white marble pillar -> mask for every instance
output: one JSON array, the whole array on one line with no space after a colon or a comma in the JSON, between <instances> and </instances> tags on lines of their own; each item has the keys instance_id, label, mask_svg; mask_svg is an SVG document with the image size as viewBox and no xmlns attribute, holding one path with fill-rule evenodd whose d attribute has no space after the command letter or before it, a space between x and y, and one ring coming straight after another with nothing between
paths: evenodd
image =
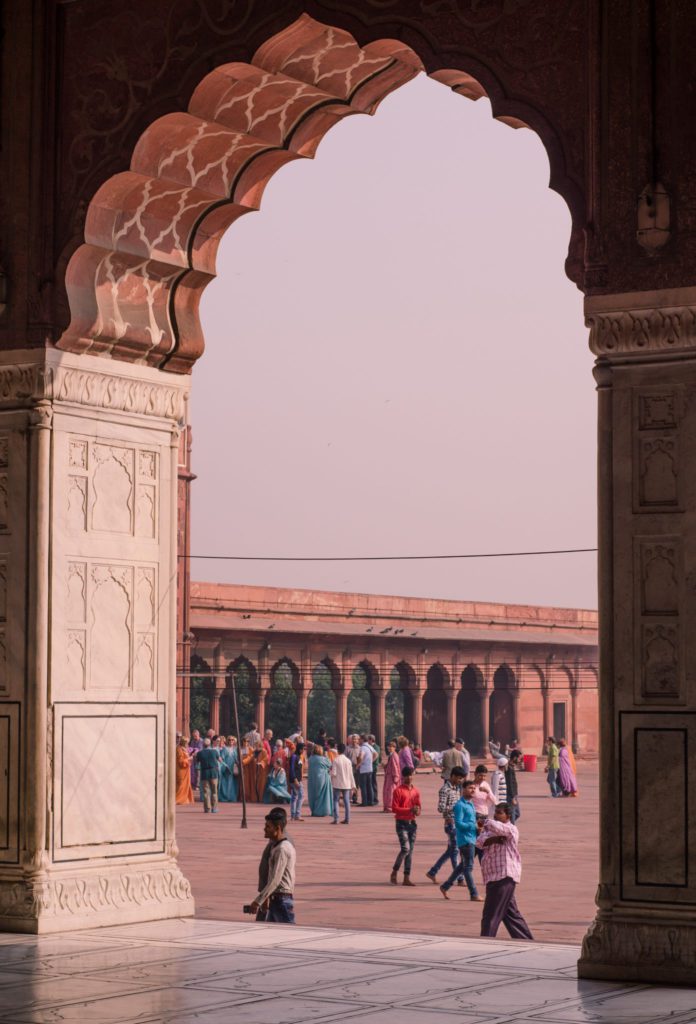
<instances>
[{"instance_id":1,"label":"white marble pillar","mask_svg":"<svg viewBox=\"0 0 696 1024\"><path fill-rule=\"evenodd\" d=\"M696 415L696 288L599 297L585 300L592 349L598 357L596 374L599 396L599 562L600 726L600 878L597 916L585 938L579 968L582 977L693 984L696 968L696 873L693 869L693 852L696 848L696 818L691 812L696 795L696 633L691 625L696 618Z\"/></svg>"},{"instance_id":2,"label":"white marble pillar","mask_svg":"<svg viewBox=\"0 0 696 1024\"><path fill-rule=\"evenodd\" d=\"M0 929L37 933L192 914L190 887L177 868L174 829L174 753L176 656L176 520L178 428L183 419L188 378L130 364L48 350L7 353L0 356L0 837Z\"/></svg>"}]
</instances>

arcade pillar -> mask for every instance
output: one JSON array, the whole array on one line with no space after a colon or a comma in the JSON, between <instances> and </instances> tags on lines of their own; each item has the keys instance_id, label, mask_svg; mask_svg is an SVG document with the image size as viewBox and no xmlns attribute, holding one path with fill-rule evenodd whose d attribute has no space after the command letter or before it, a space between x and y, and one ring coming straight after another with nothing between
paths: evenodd
<instances>
[{"instance_id":1,"label":"arcade pillar","mask_svg":"<svg viewBox=\"0 0 696 1024\"><path fill-rule=\"evenodd\" d=\"M184 421L188 379L144 366L50 350L0 353L0 785L0 801L8 810L0 853L0 930L41 933L190 915L194 910L189 886L176 864L175 812L177 478L179 430ZM94 813L96 793L107 813ZM137 751L137 758L124 761L123 750Z\"/></svg>"},{"instance_id":2,"label":"arcade pillar","mask_svg":"<svg viewBox=\"0 0 696 1024\"><path fill-rule=\"evenodd\" d=\"M696 817L689 811L696 798L696 633L691 626L696 617L696 473L696 287L588 298L585 307L596 364L599 407L599 519L600 881L597 893L597 915L584 940L579 969L581 977L692 984L696 963L696 873L693 869L693 852L696 848Z\"/></svg>"}]
</instances>

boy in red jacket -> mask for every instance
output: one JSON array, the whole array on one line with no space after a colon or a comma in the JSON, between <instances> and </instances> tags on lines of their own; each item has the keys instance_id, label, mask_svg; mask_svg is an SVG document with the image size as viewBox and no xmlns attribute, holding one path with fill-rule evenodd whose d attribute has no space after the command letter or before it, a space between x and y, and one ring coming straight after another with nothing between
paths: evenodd
<instances>
[{"instance_id":1,"label":"boy in red jacket","mask_svg":"<svg viewBox=\"0 0 696 1024\"><path fill-rule=\"evenodd\" d=\"M397 874L403 862L404 868L403 886L414 886L410 879L412 858L417 830L417 818L421 811L421 796L419 791L413 784L412 776L414 771L406 766L402 771L402 783L394 789L392 801L392 811L395 815L397 836L400 844L400 850L393 867L390 878L391 884L398 884Z\"/></svg>"}]
</instances>

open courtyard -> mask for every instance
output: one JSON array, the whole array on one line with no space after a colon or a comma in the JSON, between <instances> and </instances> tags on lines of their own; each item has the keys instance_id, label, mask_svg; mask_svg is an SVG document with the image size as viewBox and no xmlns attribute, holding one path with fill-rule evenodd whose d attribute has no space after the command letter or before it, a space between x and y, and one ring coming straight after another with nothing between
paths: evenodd
<instances>
[{"instance_id":1,"label":"open courtyard","mask_svg":"<svg viewBox=\"0 0 696 1024\"><path fill-rule=\"evenodd\" d=\"M419 770L416 781L423 799L412 876L417 889L390 886L389 874L397 849L393 816L378 808L354 809L349 827L330 825L331 818L312 818L305 802L304 822L288 826L298 854L296 910L298 925L396 931L470 937L479 936L481 904L470 902L466 888L453 887L448 902L424 875L445 847L441 817L436 813L439 774ZM579 799L551 799L543 770L519 774L521 818L519 823L523 873L517 901L537 941L579 943L593 918L598 866L598 766L596 760L578 763ZM242 906L255 897L258 862L264 845L263 821L269 805L248 804L248 830L240 829L242 804L220 804L218 815L204 815L201 803L177 808L177 834L182 869L192 884L198 917L243 922ZM448 871L443 867L438 879L444 882ZM479 867L474 870L480 886Z\"/></svg>"}]
</instances>

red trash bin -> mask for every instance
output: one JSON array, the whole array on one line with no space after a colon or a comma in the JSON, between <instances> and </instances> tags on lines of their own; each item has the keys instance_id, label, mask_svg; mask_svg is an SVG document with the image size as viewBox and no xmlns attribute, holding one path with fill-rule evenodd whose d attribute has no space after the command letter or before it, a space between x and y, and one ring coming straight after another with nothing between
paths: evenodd
<instances>
[{"instance_id":1,"label":"red trash bin","mask_svg":"<svg viewBox=\"0 0 696 1024\"><path fill-rule=\"evenodd\" d=\"M537 768L537 755L530 754L523 755L524 770L527 772L535 772Z\"/></svg>"}]
</instances>

